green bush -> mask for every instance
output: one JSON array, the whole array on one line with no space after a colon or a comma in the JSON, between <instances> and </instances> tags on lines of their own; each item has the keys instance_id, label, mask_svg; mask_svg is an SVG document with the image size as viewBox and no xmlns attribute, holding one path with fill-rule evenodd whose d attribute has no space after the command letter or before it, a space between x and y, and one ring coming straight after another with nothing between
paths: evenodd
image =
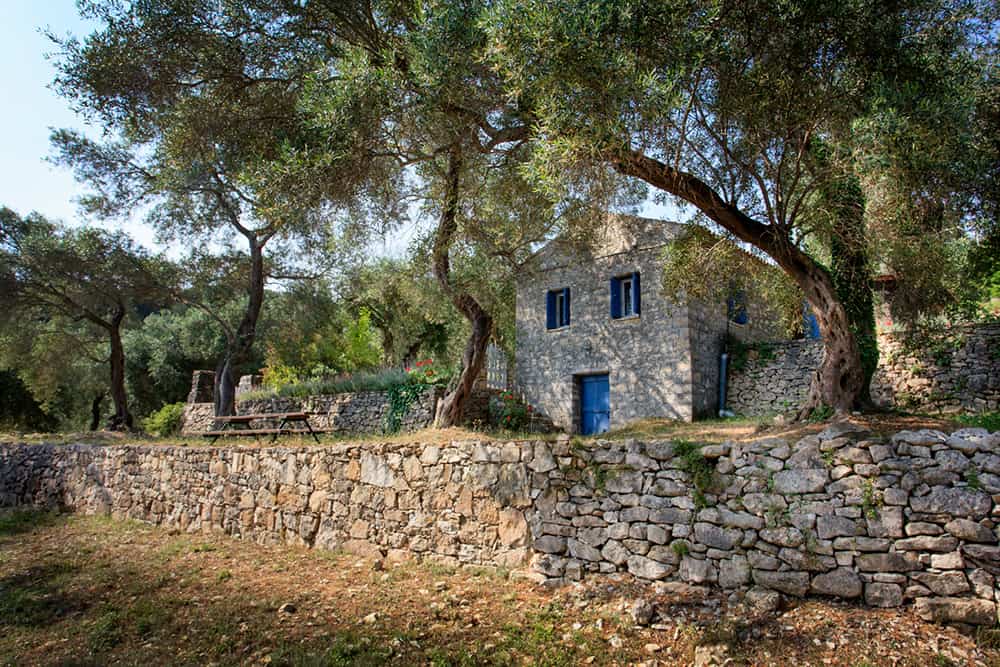
<instances>
[{"instance_id":1,"label":"green bush","mask_svg":"<svg viewBox=\"0 0 1000 667\"><path fill-rule=\"evenodd\" d=\"M178 434L181 427L184 408L184 403L179 402L165 405L161 408L142 421L142 427L148 433L160 437L167 437Z\"/></svg>"},{"instance_id":2,"label":"green bush","mask_svg":"<svg viewBox=\"0 0 1000 667\"><path fill-rule=\"evenodd\" d=\"M300 381L274 388L242 393L237 400L242 401L276 397L286 397L301 398L310 396L327 395L368 391L387 391L396 386L416 384L447 384L448 375L439 370L434 382L424 382L411 373L398 369L384 369L379 371L361 372L330 378L323 378Z\"/></svg>"}]
</instances>

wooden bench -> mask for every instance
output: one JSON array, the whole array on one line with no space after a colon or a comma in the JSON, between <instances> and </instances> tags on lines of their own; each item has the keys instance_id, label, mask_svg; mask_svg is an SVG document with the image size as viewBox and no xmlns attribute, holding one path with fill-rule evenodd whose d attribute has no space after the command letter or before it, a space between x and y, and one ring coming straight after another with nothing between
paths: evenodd
<instances>
[{"instance_id":1,"label":"wooden bench","mask_svg":"<svg viewBox=\"0 0 1000 667\"><path fill-rule=\"evenodd\" d=\"M273 443L279 435L304 434L309 433L318 445L319 441L316 431L311 427L308 418L310 413L302 412L292 412L288 413L269 413L223 416L215 417L215 421L221 424L220 429L204 432L202 436L212 438L211 445L220 437L233 436L253 436L270 435ZM259 420L279 420L277 428L251 428L251 422ZM306 428L292 428L287 426L291 423L303 423Z\"/></svg>"}]
</instances>

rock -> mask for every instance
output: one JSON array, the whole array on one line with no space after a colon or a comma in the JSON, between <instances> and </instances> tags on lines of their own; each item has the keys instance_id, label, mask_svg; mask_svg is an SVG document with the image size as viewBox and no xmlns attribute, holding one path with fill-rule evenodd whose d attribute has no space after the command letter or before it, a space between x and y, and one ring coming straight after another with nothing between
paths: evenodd
<instances>
[{"instance_id":1,"label":"rock","mask_svg":"<svg viewBox=\"0 0 1000 667\"><path fill-rule=\"evenodd\" d=\"M810 583L809 576L806 572L799 572L789 571L781 572L761 570L752 570L753 581L761 586L797 597L802 597L808 592Z\"/></svg>"},{"instance_id":2,"label":"rock","mask_svg":"<svg viewBox=\"0 0 1000 667\"><path fill-rule=\"evenodd\" d=\"M988 515L992 507L991 497L984 493L966 488L956 487L936 487L928 496L910 498L910 505L914 512L932 514L946 514L957 517L974 518L982 518Z\"/></svg>"},{"instance_id":3,"label":"rock","mask_svg":"<svg viewBox=\"0 0 1000 667\"><path fill-rule=\"evenodd\" d=\"M814 493L823 491L829 479L829 475L827 469L792 469L779 472L774 475L774 491L779 494L793 494Z\"/></svg>"},{"instance_id":4,"label":"rock","mask_svg":"<svg viewBox=\"0 0 1000 667\"><path fill-rule=\"evenodd\" d=\"M902 606L903 598L903 590L898 584L884 583L870 583L865 586L865 603L870 606L888 608Z\"/></svg>"},{"instance_id":5,"label":"rock","mask_svg":"<svg viewBox=\"0 0 1000 667\"><path fill-rule=\"evenodd\" d=\"M817 533L820 539L829 539L841 536L853 536L858 534L858 527L854 520L844 517L830 515L817 517Z\"/></svg>"},{"instance_id":6,"label":"rock","mask_svg":"<svg viewBox=\"0 0 1000 667\"><path fill-rule=\"evenodd\" d=\"M719 521L723 526L731 528L749 529L758 530L764 526L764 522L762 518L746 512L734 512L724 507L719 507Z\"/></svg>"},{"instance_id":7,"label":"rock","mask_svg":"<svg viewBox=\"0 0 1000 667\"><path fill-rule=\"evenodd\" d=\"M906 536L925 535L940 535L945 531L937 524L926 522L921 522L910 522L906 524L905 529Z\"/></svg>"},{"instance_id":8,"label":"rock","mask_svg":"<svg viewBox=\"0 0 1000 667\"><path fill-rule=\"evenodd\" d=\"M962 548L963 554L967 557L979 561L989 561L995 563L1000 562L1000 547L996 546L988 546L980 544L965 544Z\"/></svg>"},{"instance_id":9,"label":"rock","mask_svg":"<svg viewBox=\"0 0 1000 667\"><path fill-rule=\"evenodd\" d=\"M892 444L904 443L912 445L922 446L938 444L942 444L947 440L947 436L943 432L927 429L923 429L918 431L901 431L895 434L891 438Z\"/></svg>"},{"instance_id":10,"label":"rock","mask_svg":"<svg viewBox=\"0 0 1000 667\"><path fill-rule=\"evenodd\" d=\"M750 582L751 569L746 557L742 556L734 556L733 558L725 559L720 562L718 580L719 585L723 588L738 588Z\"/></svg>"},{"instance_id":11,"label":"rock","mask_svg":"<svg viewBox=\"0 0 1000 667\"><path fill-rule=\"evenodd\" d=\"M963 572L953 571L949 572L939 573L922 572L911 575L912 579L925 586L938 595L943 596L951 596L968 591L970 587Z\"/></svg>"},{"instance_id":12,"label":"rock","mask_svg":"<svg viewBox=\"0 0 1000 667\"><path fill-rule=\"evenodd\" d=\"M385 488L392 487L395 483L395 478L392 471L384 457L375 455L367 452L362 452L360 458L361 463L360 480L362 483Z\"/></svg>"},{"instance_id":13,"label":"rock","mask_svg":"<svg viewBox=\"0 0 1000 667\"><path fill-rule=\"evenodd\" d=\"M759 531L759 537L766 542L786 547L797 547L803 544L804 537L801 531L795 528L789 527L771 528Z\"/></svg>"},{"instance_id":14,"label":"rock","mask_svg":"<svg viewBox=\"0 0 1000 667\"><path fill-rule=\"evenodd\" d=\"M517 509L509 508L505 508L499 512L499 520L498 533L501 543L509 547L517 547L528 545L529 535L528 525L523 513Z\"/></svg>"},{"instance_id":15,"label":"rock","mask_svg":"<svg viewBox=\"0 0 1000 667\"><path fill-rule=\"evenodd\" d=\"M964 473L969 465L969 461L967 457L960 452L952 450L943 450L934 454L934 458L938 465L944 470L948 472L959 473Z\"/></svg>"},{"instance_id":16,"label":"rock","mask_svg":"<svg viewBox=\"0 0 1000 667\"><path fill-rule=\"evenodd\" d=\"M912 553L897 553L867 553L856 556L857 568L863 572L908 572L922 569L918 557Z\"/></svg>"},{"instance_id":17,"label":"rock","mask_svg":"<svg viewBox=\"0 0 1000 667\"><path fill-rule=\"evenodd\" d=\"M696 647L692 667L723 667L728 664L728 650L726 646L722 644L716 644L714 645L704 645Z\"/></svg>"},{"instance_id":18,"label":"rock","mask_svg":"<svg viewBox=\"0 0 1000 667\"><path fill-rule=\"evenodd\" d=\"M378 619L378 612L373 612L363 617L363 623L371 625L376 623Z\"/></svg>"},{"instance_id":19,"label":"rock","mask_svg":"<svg viewBox=\"0 0 1000 667\"><path fill-rule=\"evenodd\" d=\"M602 560L601 551L590 545L575 539L571 538L567 540L567 547L570 555L575 558L593 562L598 562Z\"/></svg>"},{"instance_id":20,"label":"rock","mask_svg":"<svg viewBox=\"0 0 1000 667\"><path fill-rule=\"evenodd\" d=\"M627 566L628 572L639 578L645 579L656 580L665 578L672 571L672 567L667 565L639 555L632 555L627 560Z\"/></svg>"},{"instance_id":21,"label":"rock","mask_svg":"<svg viewBox=\"0 0 1000 667\"><path fill-rule=\"evenodd\" d=\"M744 599L751 609L759 613L771 613L775 611L780 607L781 601L781 595L776 591L758 586L753 586L746 594Z\"/></svg>"},{"instance_id":22,"label":"rock","mask_svg":"<svg viewBox=\"0 0 1000 667\"><path fill-rule=\"evenodd\" d=\"M940 623L964 623L972 625L994 625L997 621L996 607L994 603L987 600L972 598L935 597L918 598L914 607L917 614L925 620Z\"/></svg>"},{"instance_id":23,"label":"rock","mask_svg":"<svg viewBox=\"0 0 1000 667\"><path fill-rule=\"evenodd\" d=\"M950 534L959 539L970 542L976 542L989 543L998 541L992 530L980 524L970 520L959 518L948 522L944 527Z\"/></svg>"},{"instance_id":24,"label":"rock","mask_svg":"<svg viewBox=\"0 0 1000 667\"><path fill-rule=\"evenodd\" d=\"M971 583L976 596L982 598L989 600L994 600L994 589L995 577L984 569L977 569L972 571L968 578Z\"/></svg>"},{"instance_id":25,"label":"rock","mask_svg":"<svg viewBox=\"0 0 1000 667\"><path fill-rule=\"evenodd\" d=\"M718 576L716 569L712 563L706 559L696 559L685 555L681 560L679 571L679 576L683 581L697 584L707 582L713 582L717 580Z\"/></svg>"},{"instance_id":26,"label":"rock","mask_svg":"<svg viewBox=\"0 0 1000 667\"><path fill-rule=\"evenodd\" d=\"M534 549L541 552L553 554L558 553L563 553L566 549L567 543L566 538L552 535L545 535L536 539L533 544Z\"/></svg>"},{"instance_id":27,"label":"rock","mask_svg":"<svg viewBox=\"0 0 1000 667\"><path fill-rule=\"evenodd\" d=\"M866 516L866 525L869 536L877 538L894 538L904 536L903 521L903 510L899 507L884 507L877 510L875 516Z\"/></svg>"},{"instance_id":28,"label":"rock","mask_svg":"<svg viewBox=\"0 0 1000 667\"><path fill-rule=\"evenodd\" d=\"M848 568L838 568L829 572L815 576L811 584L811 592L815 594L832 596L842 598L856 598L862 594L862 583L860 577L852 570Z\"/></svg>"},{"instance_id":29,"label":"rock","mask_svg":"<svg viewBox=\"0 0 1000 667\"><path fill-rule=\"evenodd\" d=\"M895 548L900 551L910 551L933 552L941 553L953 551L958 545L958 541L955 537L949 536L916 536L904 539L896 540L895 544Z\"/></svg>"},{"instance_id":30,"label":"rock","mask_svg":"<svg viewBox=\"0 0 1000 667\"><path fill-rule=\"evenodd\" d=\"M757 515L763 515L769 511L780 511L787 508L787 503L783 496L777 494L749 493L742 497L743 506L750 512Z\"/></svg>"},{"instance_id":31,"label":"rock","mask_svg":"<svg viewBox=\"0 0 1000 667\"><path fill-rule=\"evenodd\" d=\"M634 600L630 608L630 612L633 619L636 624L642 626L647 626L651 624L655 615L655 609L654 605L642 598Z\"/></svg>"},{"instance_id":32,"label":"rock","mask_svg":"<svg viewBox=\"0 0 1000 667\"><path fill-rule=\"evenodd\" d=\"M729 550L740 543L742 539L742 531L735 529L724 529L709 523L696 523L694 526L694 540L709 547L725 550Z\"/></svg>"},{"instance_id":33,"label":"rock","mask_svg":"<svg viewBox=\"0 0 1000 667\"><path fill-rule=\"evenodd\" d=\"M622 470L608 474L608 478L605 484L605 488L608 492L615 493L642 493L644 477L641 471Z\"/></svg>"},{"instance_id":34,"label":"rock","mask_svg":"<svg viewBox=\"0 0 1000 667\"><path fill-rule=\"evenodd\" d=\"M548 444L544 442L535 442L534 455L532 461L527 465L531 470L538 473L543 473L551 471L558 467L551 450Z\"/></svg>"},{"instance_id":35,"label":"rock","mask_svg":"<svg viewBox=\"0 0 1000 667\"><path fill-rule=\"evenodd\" d=\"M609 540L604 546L601 551L603 559L614 564L614 565L619 566L625 563L630 555L629 551L625 549L621 542L614 540Z\"/></svg>"},{"instance_id":36,"label":"rock","mask_svg":"<svg viewBox=\"0 0 1000 667\"><path fill-rule=\"evenodd\" d=\"M819 441L826 441L846 436L850 436L855 440L861 440L869 436L871 432L865 427L846 421L837 421L830 424L828 427L818 434Z\"/></svg>"},{"instance_id":37,"label":"rock","mask_svg":"<svg viewBox=\"0 0 1000 667\"><path fill-rule=\"evenodd\" d=\"M287 602L278 607L278 612L282 614L294 614L297 610L296 606L291 603Z\"/></svg>"},{"instance_id":38,"label":"rock","mask_svg":"<svg viewBox=\"0 0 1000 667\"><path fill-rule=\"evenodd\" d=\"M945 570L954 569L964 569L964 561L959 550L944 554L931 554L931 567L937 569Z\"/></svg>"}]
</instances>

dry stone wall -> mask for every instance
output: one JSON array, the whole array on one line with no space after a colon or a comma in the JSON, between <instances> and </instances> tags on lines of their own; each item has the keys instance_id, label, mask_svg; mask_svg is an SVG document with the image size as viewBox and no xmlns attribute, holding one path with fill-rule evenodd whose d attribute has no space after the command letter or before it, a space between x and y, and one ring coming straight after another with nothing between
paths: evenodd
<instances>
[{"instance_id":1,"label":"dry stone wall","mask_svg":"<svg viewBox=\"0 0 1000 667\"><path fill-rule=\"evenodd\" d=\"M260 542L281 542L380 554L390 558L425 557L446 562L518 567L540 582L565 582L592 573L629 573L643 580L675 579L753 595L834 596L885 608L912 603L923 617L941 622L995 624L1000 553L997 535L1000 518L1000 435L970 428L947 435L935 431L901 432L885 440L849 424L837 424L796 442L773 439L705 446L696 456L681 454L673 442L595 441L582 448L564 437L556 442L455 442L445 446L369 444L308 448L203 448L0 445L0 504L58 506L85 512L101 512L194 531L217 531ZM689 472L693 465L711 472L708 483L695 489Z\"/></svg>"},{"instance_id":2,"label":"dry stone wall","mask_svg":"<svg viewBox=\"0 0 1000 667\"><path fill-rule=\"evenodd\" d=\"M310 425L314 428L336 433L377 433L383 430L389 407L389 400L387 392L359 392L331 395L323 395L300 398L279 397L236 401L236 414L261 414L306 411L310 413ZM439 392L436 388L428 388L411 406L401 420L401 431L411 431L428 427L433 423ZM190 403L185 405L182 430L184 435L195 435L215 428L214 409L212 403ZM261 420L252 424L256 428L275 428L278 424L272 420Z\"/></svg>"},{"instance_id":3,"label":"dry stone wall","mask_svg":"<svg viewBox=\"0 0 1000 667\"><path fill-rule=\"evenodd\" d=\"M982 325L973 327L957 327L951 330L928 334L923 342L905 345L897 334L883 333L879 335L880 362L872 382L872 398L880 406L941 412L958 411L986 412L1000 410L1000 325ZM813 340L799 340L765 344L749 351L744 368L730 371L727 407L738 414L761 415L794 409L805 397L813 372L819 365L822 355L822 342Z\"/></svg>"}]
</instances>

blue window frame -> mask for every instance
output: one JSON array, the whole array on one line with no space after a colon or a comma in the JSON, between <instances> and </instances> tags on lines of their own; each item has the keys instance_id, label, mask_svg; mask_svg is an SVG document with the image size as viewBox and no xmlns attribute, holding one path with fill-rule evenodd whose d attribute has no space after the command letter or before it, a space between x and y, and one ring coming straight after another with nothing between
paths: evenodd
<instances>
[{"instance_id":1,"label":"blue window frame","mask_svg":"<svg viewBox=\"0 0 1000 667\"><path fill-rule=\"evenodd\" d=\"M620 319L641 315L641 296L640 275L638 271L630 274L612 277L610 283L610 315L612 319Z\"/></svg>"},{"instance_id":2,"label":"blue window frame","mask_svg":"<svg viewBox=\"0 0 1000 667\"><path fill-rule=\"evenodd\" d=\"M548 291L546 297L546 328L550 330L559 328L569 326L570 322L570 289L567 287Z\"/></svg>"}]
</instances>

